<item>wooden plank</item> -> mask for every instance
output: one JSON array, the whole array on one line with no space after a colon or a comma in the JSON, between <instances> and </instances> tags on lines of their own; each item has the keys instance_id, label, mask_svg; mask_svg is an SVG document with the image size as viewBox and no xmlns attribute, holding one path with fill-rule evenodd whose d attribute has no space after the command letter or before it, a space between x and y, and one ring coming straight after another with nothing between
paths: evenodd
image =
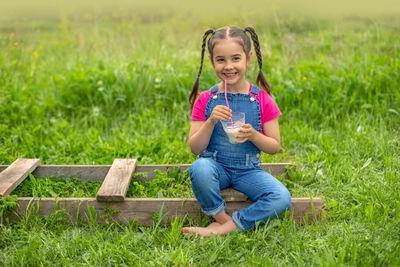
<instances>
[{"instance_id":1,"label":"wooden plank","mask_svg":"<svg viewBox=\"0 0 400 267\"><path fill-rule=\"evenodd\" d=\"M124 201L133 173L135 169L137 160L135 159L115 159L113 163L98 192L96 197L98 201L114 202Z\"/></svg>"},{"instance_id":2,"label":"wooden plank","mask_svg":"<svg viewBox=\"0 0 400 267\"><path fill-rule=\"evenodd\" d=\"M292 199L291 206L291 211L293 215L294 220L304 222L304 218L307 216L309 222L312 222L321 218L323 203L322 198L309 198L306 197L302 198L298 198Z\"/></svg>"},{"instance_id":3,"label":"wooden plank","mask_svg":"<svg viewBox=\"0 0 400 267\"><path fill-rule=\"evenodd\" d=\"M166 164L164 165L138 165L136 169L137 174L142 172L147 173L147 178L146 175L142 176L139 175L135 176L136 179L145 181L146 180L151 180L155 178L156 172L154 171L158 170L164 172L168 171L169 170L174 170L174 168L178 167L181 173L187 169L192 165L190 164ZM292 165L290 164L292 163L263 163L262 162L261 167L272 175L275 176L280 176L284 173L286 172L286 168Z\"/></svg>"},{"instance_id":4,"label":"wooden plank","mask_svg":"<svg viewBox=\"0 0 400 267\"><path fill-rule=\"evenodd\" d=\"M91 180L92 181L103 181L109 170L112 165L41 165L35 169L32 173L36 178L45 177L59 177L63 178L76 177L80 178L83 181ZM0 171L7 168L9 165L0 165Z\"/></svg>"},{"instance_id":5,"label":"wooden plank","mask_svg":"<svg viewBox=\"0 0 400 267\"><path fill-rule=\"evenodd\" d=\"M40 159L25 159L19 158L10 165L4 170L0 174L0 196L3 197L11 193L28 175L30 173L40 164Z\"/></svg>"},{"instance_id":6,"label":"wooden plank","mask_svg":"<svg viewBox=\"0 0 400 267\"><path fill-rule=\"evenodd\" d=\"M79 177L83 181L91 180L96 181L103 181L109 170L112 165L41 165L35 169L32 173L35 177ZM191 164L163 164L161 165L137 165L135 171L137 173L148 173L145 175L139 175L135 177L137 180L146 181L154 179L156 175L155 169L163 172L170 170L174 170L175 166L179 168L181 172L189 168ZM286 168L292 164L290 163L262 163L261 167L270 173L274 176L280 176L286 172ZM9 165L0 165L0 171L6 169Z\"/></svg>"},{"instance_id":7,"label":"wooden plank","mask_svg":"<svg viewBox=\"0 0 400 267\"><path fill-rule=\"evenodd\" d=\"M107 214L110 208L118 212L112 215L112 220L123 223L136 220L145 225L152 225L154 212L159 212L162 208L163 220L172 220L177 216L183 218L190 215L196 222L201 215L200 207L196 199L188 199L172 198L156 199L144 198L140 199L128 198L123 202L113 202L111 203L99 202L94 198L18 198L18 207L8 217L10 221L18 220L29 214L37 214L42 217L53 214L57 211L64 210L74 223L77 219L77 214L83 220L90 218L89 209L93 209L95 211L98 221L102 223L107 219ZM313 212L316 219L320 218L322 209L322 198L312 198L314 211L311 206L311 202L310 198L292 198L291 208L290 213L293 213L293 218L295 222L303 222L306 215L309 222L314 221ZM227 202L226 210L228 214L232 214L233 211L241 209L248 206L251 202Z\"/></svg>"},{"instance_id":8,"label":"wooden plank","mask_svg":"<svg viewBox=\"0 0 400 267\"><path fill-rule=\"evenodd\" d=\"M245 201L249 200L248 199L248 197L244 194L232 188L227 188L220 191L222 197L225 201L226 202Z\"/></svg>"},{"instance_id":9,"label":"wooden plank","mask_svg":"<svg viewBox=\"0 0 400 267\"><path fill-rule=\"evenodd\" d=\"M61 178L77 177L84 181L103 181L109 170L112 165L40 165L32 174L36 177L63 177Z\"/></svg>"}]
</instances>

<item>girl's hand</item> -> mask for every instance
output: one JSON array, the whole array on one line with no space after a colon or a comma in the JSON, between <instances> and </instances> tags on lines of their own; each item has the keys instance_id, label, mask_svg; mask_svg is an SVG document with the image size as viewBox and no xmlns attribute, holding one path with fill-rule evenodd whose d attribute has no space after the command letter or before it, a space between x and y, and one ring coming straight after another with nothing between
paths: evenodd
<instances>
[{"instance_id":1,"label":"girl's hand","mask_svg":"<svg viewBox=\"0 0 400 267\"><path fill-rule=\"evenodd\" d=\"M247 140L252 141L256 135L257 133L257 131L250 125L252 124L243 124L239 130L239 134L237 136L236 134L237 142L238 143L243 143L247 141Z\"/></svg>"},{"instance_id":2,"label":"girl's hand","mask_svg":"<svg viewBox=\"0 0 400 267\"><path fill-rule=\"evenodd\" d=\"M226 120L232 117L232 110L227 107L228 106L221 105L217 105L213 110L209 118L214 125L220 120Z\"/></svg>"}]
</instances>

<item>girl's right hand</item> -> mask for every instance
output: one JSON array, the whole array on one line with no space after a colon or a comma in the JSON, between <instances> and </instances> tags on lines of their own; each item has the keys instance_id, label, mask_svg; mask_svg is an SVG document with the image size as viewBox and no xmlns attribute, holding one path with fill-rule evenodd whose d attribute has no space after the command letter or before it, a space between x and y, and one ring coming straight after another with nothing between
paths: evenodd
<instances>
[{"instance_id":1,"label":"girl's right hand","mask_svg":"<svg viewBox=\"0 0 400 267\"><path fill-rule=\"evenodd\" d=\"M209 118L214 125L220 120L228 120L232 115L232 110L227 107L228 106L221 105L217 105L213 110Z\"/></svg>"}]
</instances>

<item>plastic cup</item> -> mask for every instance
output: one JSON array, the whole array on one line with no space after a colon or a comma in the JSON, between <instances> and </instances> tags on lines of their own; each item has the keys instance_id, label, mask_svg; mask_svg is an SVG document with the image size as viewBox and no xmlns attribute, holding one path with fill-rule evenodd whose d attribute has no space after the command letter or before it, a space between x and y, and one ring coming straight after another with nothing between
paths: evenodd
<instances>
[{"instance_id":1,"label":"plastic cup","mask_svg":"<svg viewBox=\"0 0 400 267\"><path fill-rule=\"evenodd\" d=\"M232 118L224 121L222 119L221 121L223 128L229 139L229 142L233 144L237 144L237 140L239 140L235 137L239 132L239 130L244 123L245 125L245 113L241 112L232 112ZM233 123L233 128L232 125L232 121Z\"/></svg>"}]
</instances>

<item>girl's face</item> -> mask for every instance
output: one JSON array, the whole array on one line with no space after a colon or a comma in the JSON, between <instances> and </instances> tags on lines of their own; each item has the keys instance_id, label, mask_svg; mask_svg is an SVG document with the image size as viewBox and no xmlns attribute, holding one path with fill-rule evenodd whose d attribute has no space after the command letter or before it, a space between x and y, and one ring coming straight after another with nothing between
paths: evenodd
<instances>
[{"instance_id":1,"label":"girl's face","mask_svg":"<svg viewBox=\"0 0 400 267\"><path fill-rule=\"evenodd\" d=\"M242 46L238 42L233 39L224 39L218 41L215 45L213 49L213 58L210 57L212 63L216 74L221 80L226 80L228 85L230 85L230 88L239 90L247 87L247 83L245 77L247 67L250 65L251 55L251 51L248 58L246 56Z\"/></svg>"}]
</instances>

